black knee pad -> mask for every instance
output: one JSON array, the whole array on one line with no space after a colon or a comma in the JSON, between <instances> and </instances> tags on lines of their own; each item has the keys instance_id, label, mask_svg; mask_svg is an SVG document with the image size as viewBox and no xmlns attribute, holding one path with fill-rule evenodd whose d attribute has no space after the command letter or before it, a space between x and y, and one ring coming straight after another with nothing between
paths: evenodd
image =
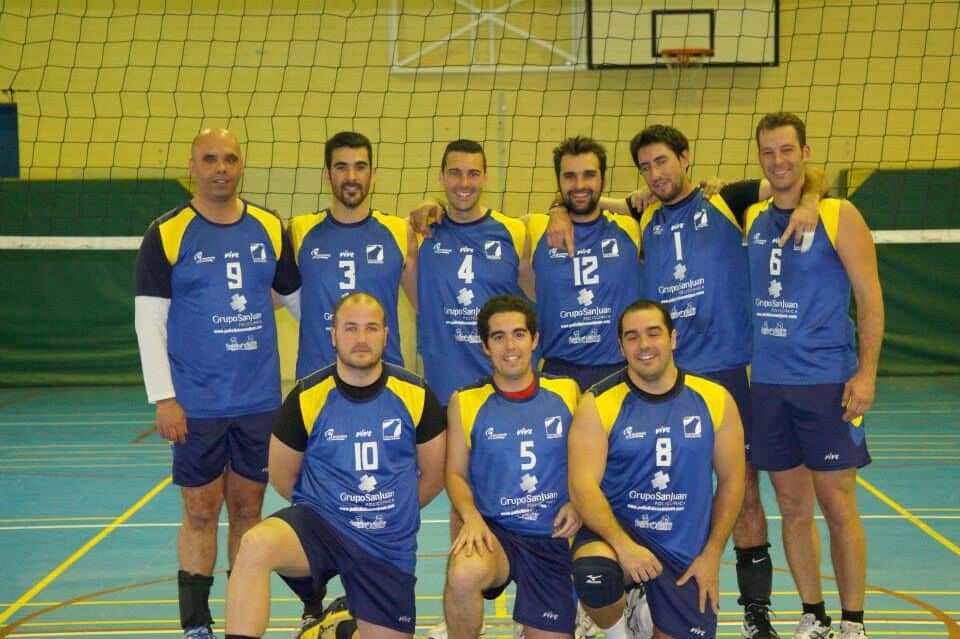
<instances>
[{"instance_id":1,"label":"black knee pad","mask_svg":"<svg viewBox=\"0 0 960 639\"><path fill-rule=\"evenodd\" d=\"M582 603L587 607L595 609L604 608L613 604L619 600L624 593L624 573L616 561L605 557L589 556L573 560L573 578L577 594Z\"/></svg>"}]
</instances>

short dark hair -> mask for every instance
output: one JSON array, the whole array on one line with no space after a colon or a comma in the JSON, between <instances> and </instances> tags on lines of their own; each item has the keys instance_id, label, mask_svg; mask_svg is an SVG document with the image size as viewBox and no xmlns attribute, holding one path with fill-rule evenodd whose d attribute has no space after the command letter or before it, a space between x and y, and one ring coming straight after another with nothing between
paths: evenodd
<instances>
[{"instance_id":1,"label":"short dark hair","mask_svg":"<svg viewBox=\"0 0 960 639\"><path fill-rule=\"evenodd\" d=\"M356 132L344 131L336 134L326 141L324 150L326 167L328 171L331 169L333 151L339 148L366 148L370 165L373 166L373 158L372 145L369 139L362 134Z\"/></svg>"},{"instance_id":2,"label":"short dark hair","mask_svg":"<svg viewBox=\"0 0 960 639\"><path fill-rule=\"evenodd\" d=\"M537 334L537 316L534 306L525 298L515 295L504 294L492 297L483 305L478 314L477 319L478 331L484 345L487 344L490 333L489 319L495 314L509 312L518 312L524 314L526 327L533 337Z\"/></svg>"},{"instance_id":3,"label":"short dark hair","mask_svg":"<svg viewBox=\"0 0 960 639\"><path fill-rule=\"evenodd\" d=\"M459 139L449 143L446 147L441 162L441 171L445 170L448 154L452 152L458 152L470 154L480 154L482 158L483 171L487 171L487 162L484 150L481 144L473 140L465 139Z\"/></svg>"},{"instance_id":4,"label":"short dark hair","mask_svg":"<svg viewBox=\"0 0 960 639\"><path fill-rule=\"evenodd\" d=\"M795 129L800 145L805 147L806 143L806 132L805 123L797 115L787 112L767 113L759 122L756 129L756 138L758 146L761 132L767 131L786 126L791 126Z\"/></svg>"},{"instance_id":5,"label":"short dark hair","mask_svg":"<svg viewBox=\"0 0 960 639\"><path fill-rule=\"evenodd\" d=\"M355 291L339 299L334 309L333 318L331 324L335 326L338 315L342 307L348 304L354 304L364 302L372 302L381 309L384 319L384 325L386 325L386 313L385 308L379 298L371 294L360 291Z\"/></svg>"},{"instance_id":6,"label":"short dark hair","mask_svg":"<svg viewBox=\"0 0 960 639\"><path fill-rule=\"evenodd\" d=\"M575 136L565 140L559 145L553 149L553 157L556 176L559 181L560 175L561 160L563 156L574 156L592 153L596 155L598 159L601 178L605 177L605 172L607 163L606 150L604 146L592 138L584 136Z\"/></svg>"},{"instance_id":7,"label":"short dark hair","mask_svg":"<svg viewBox=\"0 0 960 639\"><path fill-rule=\"evenodd\" d=\"M655 310L659 311L662 317L664 324L670 334L674 329L673 322L668 310L661 303L648 299L640 299L630 304L621 314L618 323L618 337L623 338L623 328L624 318L631 312L647 310Z\"/></svg>"},{"instance_id":8,"label":"short dark hair","mask_svg":"<svg viewBox=\"0 0 960 639\"><path fill-rule=\"evenodd\" d=\"M639 169L639 161L636 155L640 148L659 143L666 145L678 157L685 151L689 151L689 141L681 131L670 125L650 125L634 136L630 143L630 151L633 162Z\"/></svg>"}]
</instances>

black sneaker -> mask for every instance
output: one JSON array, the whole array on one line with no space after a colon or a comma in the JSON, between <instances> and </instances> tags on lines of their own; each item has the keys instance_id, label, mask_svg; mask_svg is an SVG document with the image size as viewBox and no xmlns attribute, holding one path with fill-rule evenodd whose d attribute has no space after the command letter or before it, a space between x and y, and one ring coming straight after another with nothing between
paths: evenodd
<instances>
[{"instance_id":1,"label":"black sneaker","mask_svg":"<svg viewBox=\"0 0 960 639\"><path fill-rule=\"evenodd\" d=\"M308 623L302 624L294 639L336 639L338 628L343 624L350 624L355 628L357 623L348 610L347 600L345 596L340 596L332 601L328 606L324 608L323 615L318 619L311 619Z\"/></svg>"},{"instance_id":2,"label":"black sneaker","mask_svg":"<svg viewBox=\"0 0 960 639\"><path fill-rule=\"evenodd\" d=\"M751 603L745 606L744 615L741 632L741 639L779 639L779 635L776 630L772 627L770 620L770 612L768 607L760 604Z\"/></svg>"}]
</instances>

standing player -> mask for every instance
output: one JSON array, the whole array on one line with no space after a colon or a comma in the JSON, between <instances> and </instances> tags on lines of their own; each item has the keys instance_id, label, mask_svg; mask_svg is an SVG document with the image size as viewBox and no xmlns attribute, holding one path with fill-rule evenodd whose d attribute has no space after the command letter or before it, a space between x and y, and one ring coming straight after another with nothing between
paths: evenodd
<instances>
[{"instance_id":1,"label":"standing player","mask_svg":"<svg viewBox=\"0 0 960 639\"><path fill-rule=\"evenodd\" d=\"M605 180L606 154L604 147L591 138L577 136L566 140L553 150L554 166L562 199L572 218L577 249L574 253L549 246L545 234L549 218L542 214L531 214L528 219L531 240L537 309L540 320L543 372L572 377L584 389L623 366L617 343L615 320L629 304L641 296L641 284L637 276L639 231L637 223L632 219L601 210L599 203Z\"/></svg>"},{"instance_id":2,"label":"standing player","mask_svg":"<svg viewBox=\"0 0 960 639\"><path fill-rule=\"evenodd\" d=\"M461 639L479 636L483 617L483 599L497 598L511 581L518 583L513 615L527 639L546 639L573 635L577 607L571 582L570 550L567 539L579 529L580 519L567 500L566 439L579 391L573 379L536 375L531 364L538 339L536 314L530 302L516 296L502 295L491 298L481 309L477 320L483 347L493 366L493 375L457 391L450 401L446 480L447 493L464 523L450 549L443 604L449 637Z\"/></svg>"},{"instance_id":3,"label":"standing player","mask_svg":"<svg viewBox=\"0 0 960 639\"><path fill-rule=\"evenodd\" d=\"M530 265L525 253L527 234L523 222L486 207L480 202L487 179L485 154L481 145L471 140L457 140L447 145L441 162L440 181L447 197L446 212L443 223L430 224L420 244L417 265L417 290L429 292L429 304L418 305L418 348L423 358L424 376L442 403L446 403L455 389L489 375L491 371L490 359L484 354L476 323L477 314L488 299L499 294L521 294L519 280L530 280Z\"/></svg>"},{"instance_id":4,"label":"standing player","mask_svg":"<svg viewBox=\"0 0 960 639\"><path fill-rule=\"evenodd\" d=\"M675 357L678 366L721 383L736 400L747 435L751 429L751 411L747 367L752 355L747 258L742 242L744 213L749 206L772 193L768 181L752 180L730 183L711 196L693 185L689 178L690 156L689 142L682 132L670 126L652 125L637 134L630 143L631 155L655 201L643 211L630 210L640 223L645 291L666 307L679 335ZM769 619L773 574L764 509L761 502L757 472L747 463L745 499L734 532L740 602L745 607L741 637L756 639L770 639L778 636ZM785 241L798 225L797 238L806 230L815 228L819 180L809 180L810 201L793 220L781 240Z\"/></svg>"},{"instance_id":5,"label":"standing player","mask_svg":"<svg viewBox=\"0 0 960 639\"><path fill-rule=\"evenodd\" d=\"M803 121L791 113L765 115L756 128L759 162L773 189L773 199L750 208L746 225L750 266L754 349L752 372L755 427L750 438L750 456L755 467L769 471L782 515L785 552L803 604L803 613L794 638L815 639L834 636L821 592L819 539L813 517L815 498L828 524L831 553L842 605L840 639L865 639L863 619L866 564L865 536L856 501L856 469L869 463L862 418L872 405L884 324L884 311L873 239L859 211L847 200L826 199L819 203L819 221L814 234L803 247L782 247L774 241L790 221L803 189L806 162L811 158ZM851 287L856 301L858 351L849 312Z\"/></svg>"},{"instance_id":6,"label":"standing player","mask_svg":"<svg viewBox=\"0 0 960 639\"><path fill-rule=\"evenodd\" d=\"M209 598L217 552L217 528L220 511L226 502L229 520L228 565L232 566L242 534L259 521L265 487L269 434L281 397L279 362L271 289L288 296L300 285L297 273L283 257L291 250L284 240L280 221L272 212L236 197L244 166L238 140L225 129L206 129L193 140L189 170L197 191L191 201L159 217L146 232L136 262L135 321L148 399L155 404L158 434L173 443L173 480L181 489L183 516L178 539L180 620L186 639L212 638Z\"/></svg>"},{"instance_id":7,"label":"standing player","mask_svg":"<svg viewBox=\"0 0 960 639\"><path fill-rule=\"evenodd\" d=\"M370 208L369 196L374 177L372 145L361 133L339 132L325 143L325 175L331 187L333 200L329 209L316 213L295 216L290 222L289 229L296 261L302 275L300 337L296 374L299 379L336 360L329 336L333 309L340 297L355 291L367 292L382 300L387 313L388 343L384 358L388 362L403 366L398 319L399 292L401 284L411 300L415 300L416 238L404 220Z\"/></svg>"},{"instance_id":8,"label":"standing player","mask_svg":"<svg viewBox=\"0 0 960 639\"><path fill-rule=\"evenodd\" d=\"M419 512L442 488L445 447L444 419L436 398L421 380L406 371L381 361L387 338L384 307L373 296L354 292L338 302L334 312L332 336L337 362L299 381L284 403L278 417L270 447L270 479L276 491L293 502L249 531L243 538L227 597L227 639L260 637L266 629L270 606L269 585L271 573L311 579L316 591L324 590L326 581L339 573L360 635L369 639L399 639L412 637L415 625L415 569Z\"/></svg>"},{"instance_id":9,"label":"standing player","mask_svg":"<svg viewBox=\"0 0 960 639\"><path fill-rule=\"evenodd\" d=\"M619 336L627 367L597 384L583 396L568 439L571 500L585 523L574 542L574 580L581 602L609 639L639 636L639 629L632 615L624 619L625 587L644 582L656 638L710 639L715 637L719 594L718 581L720 558L740 508L744 485L743 435L737 408L729 393L721 385L678 368L671 357L678 338L666 309L656 302L642 300L630 305L620 318Z\"/></svg>"}]
</instances>

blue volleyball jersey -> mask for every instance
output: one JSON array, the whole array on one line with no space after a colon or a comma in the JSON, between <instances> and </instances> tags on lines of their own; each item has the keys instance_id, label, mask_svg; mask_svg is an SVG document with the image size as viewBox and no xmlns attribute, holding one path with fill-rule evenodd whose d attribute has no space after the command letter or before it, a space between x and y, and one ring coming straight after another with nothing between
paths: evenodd
<instances>
[{"instance_id":1,"label":"blue volleyball jersey","mask_svg":"<svg viewBox=\"0 0 960 639\"><path fill-rule=\"evenodd\" d=\"M388 337L384 360L402 366L398 312L400 284L407 248L407 224L405 220L374 210L362 221L348 224L339 222L327 210L316 213L296 216L290 222L289 228L295 257L303 283L301 291L301 315L296 373L298 379L337 360L331 339L333 312L339 299L353 292L365 292L378 298L385 308Z\"/></svg>"},{"instance_id":2,"label":"blue volleyball jersey","mask_svg":"<svg viewBox=\"0 0 960 639\"><path fill-rule=\"evenodd\" d=\"M170 298L167 322L167 347L176 399L190 418L234 417L274 410L280 405L281 395L277 335L271 288L285 294L293 292L300 283L294 268L284 268L281 259L285 246L280 219L265 209L246 201L241 219L226 226L209 221L187 203L158 218L146 232L137 260L136 295Z\"/></svg>"},{"instance_id":3,"label":"blue volleyball jersey","mask_svg":"<svg viewBox=\"0 0 960 639\"><path fill-rule=\"evenodd\" d=\"M553 533L553 522L561 507L568 502L566 438L579 395L577 384L570 378L539 375L536 393L528 399L514 400L498 392L490 378L457 391L463 431L470 451L469 478L475 504L484 517L517 534L549 536Z\"/></svg>"},{"instance_id":4,"label":"blue volleyball jersey","mask_svg":"<svg viewBox=\"0 0 960 639\"><path fill-rule=\"evenodd\" d=\"M667 308L678 334L674 356L678 365L688 370L707 372L742 367L750 363L751 349L748 267L746 251L742 244L743 231L735 213L720 193L707 199L699 188L677 205L655 203L646 209L640 221L646 292Z\"/></svg>"},{"instance_id":5,"label":"blue volleyball jersey","mask_svg":"<svg viewBox=\"0 0 960 639\"><path fill-rule=\"evenodd\" d=\"M496 211L489 210L480 219L467 223L456 223L448 216L442 223L431 225L432 238L421 238L418 263L418 294L423 300L418 312L418 349L422 357L425 378L442 403L446 404L454 390L492 374L489 358L483 353L476 320L480 309L487 300L498 294L523 294L518 284L518 272L527 230L522 222Z\"/></svg>"},{"instance_id":6,"label":"blue volleyball jersey","mask_svg":"<svg viewBox=\"0 0 960 639\"><path fill-rule=\"evenodd\" d=\"M602 426L608 437L608 455L601 488L618 520L637 537L685 568L701 553L710 532L713 502L713 459L715 432L721 425L727 395L719 384L681 370L677 384L667 394L656 396L641 391L629 380L627 370L623 370L592 387Z\"/></svg>"},{"instance_id":7,"label":"blue volleyball jersey","mask_svg":"<svg viewBox=\"0 0 960 639\"><path fill-rule=\"evenodd\" d=\"M550 218L542 214L530 214L528 225L530 230L532 250L532 264L536 277L536 307L539 321L541 354L544 359L556 358L567 362L592 365L616 364L623 361L619 348L617 329L619 317L628 305L643 296L638 256L639 228L634 219L604 211L592 222L574 224L576 255L571 258L564 249L549 248L544 232Z\"/></svg>"},{"instance_id":8,"label":"blue volleyball jersey","mask_svg":"<svg viewBox=\"0 0 960 639\"><path fill-rule=\"evenodd\" d=\"M373 556L391 562L405 572L413 573L420 520L418 494L417 431L428 399L424 381L401 368L384 363L385 380L379 391L364 401L351 400L338 388L334 373L336 364L319 371L300 381L299 404L307 437L302 467L292 492L292 503L312 508L341 533L357 543Z\"/></svg>"},{"instance_id":9,"label":"blue volleyball jersey","mask_svg":"<svg viewBox=\"0 0 960 639\"><path fill-rule=\"evenodd\" d=\"M849 278L836 250L841 200L824 198L819 205L820 218L809 248L804 251L791 244L781 249L777 244L777 239L789 223L790 211L778 210L771 199L748 209L747 235L752 297L754 350L751 378L757 382L776 384L816 384L845 383L857 369L854 327L849 314L851 286Z\"/></svg>"}]
</instances>

